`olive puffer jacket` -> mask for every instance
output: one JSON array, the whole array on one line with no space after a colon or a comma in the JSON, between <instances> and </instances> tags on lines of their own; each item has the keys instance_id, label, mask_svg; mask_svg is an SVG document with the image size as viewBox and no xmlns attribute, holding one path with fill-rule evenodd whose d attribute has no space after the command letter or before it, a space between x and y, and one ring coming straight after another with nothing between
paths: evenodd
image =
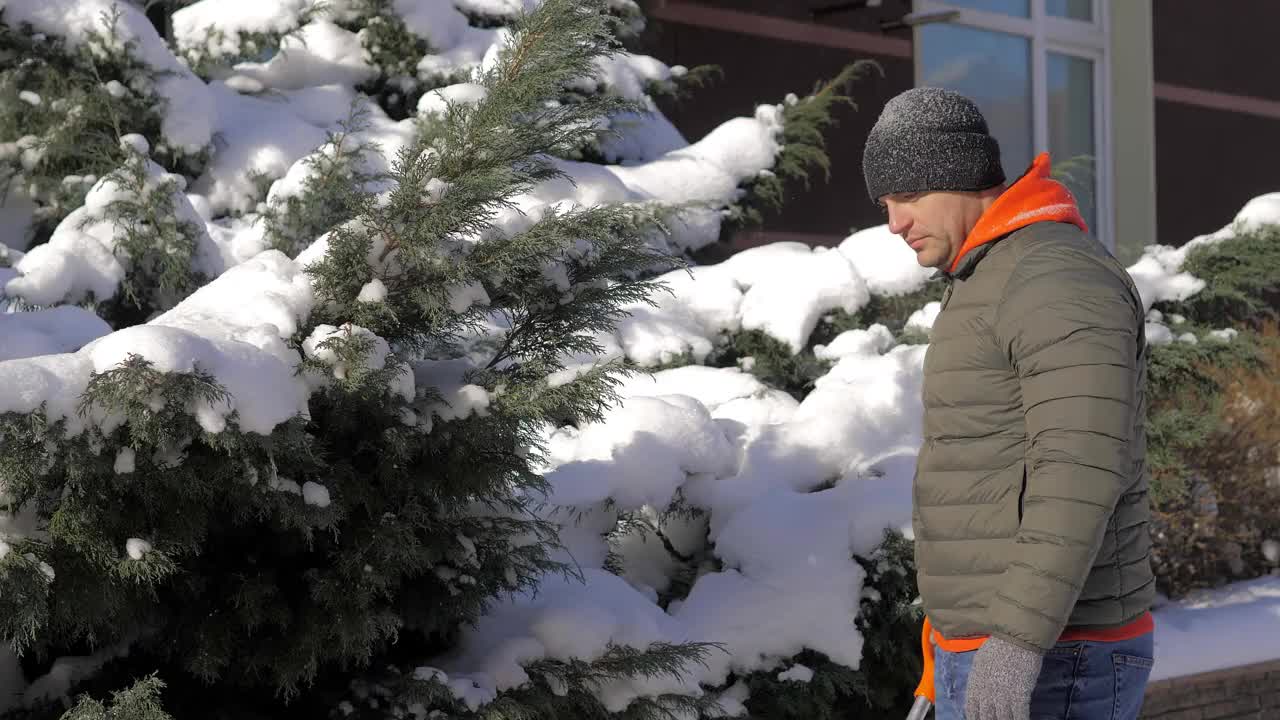
<instances>
[{"instance_id":1,"label":"olive puffer jacket","mask_svg":"<svg viewBox=\"0 0 1280 720\"><path fill-rule=\"evenodd\" d=\"M934 628L947 639L996 636L1042 651L1051 648L1065 629L1114 629L1147 613L1155 592L1149 550L1144 388L1147 356L1142 302L1128 273L1096 240L1063 217L1079 217L1063 189L1069 208L1040 199L1027 208L1027 183L1053 182L1032 173L981 220L990 228L994 210L998 230L964 253L944 276L949 285L933 328L924 370L924 437L913 490L913 516L920 595Z\"/></svg>"}]
</instances>

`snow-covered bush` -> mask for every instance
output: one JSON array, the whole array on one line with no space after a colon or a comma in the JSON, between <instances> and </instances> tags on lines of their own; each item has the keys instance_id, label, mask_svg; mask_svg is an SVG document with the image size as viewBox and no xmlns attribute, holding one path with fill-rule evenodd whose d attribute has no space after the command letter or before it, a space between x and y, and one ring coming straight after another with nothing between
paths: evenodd
<instances>
[{"instance_id":1,"label":"snow-covered bush","mask_svg":"<svg viewBox=\"0 0 1280 720\"><path fill-rule=\"evenodd\" d=\"M616 407L629 361L610 345L621 320L661 304L658 281L680 255L718 240L722 226L822 159L820 132L856 65L810 96L764 106L690 144L652 109L647 92L684 75L654 59L615 51L615 33L638 22L632 2L569 0L522 3L435 0L333 3L322 14L313 4L194 2L173 15L183 64L133 4L95 0L0 0L5 32L63 44L40 63L77 62L102 73L92 40L133 63L96 83L148 78L155 118L116 113L93 139L116 154L92 173L19 162L15 182L33 182L41 172L66 172L87 185L43 243L5 255L3 298L17 340L0 363L0 631L23 660L0 697L31 717L53 717L80 690L99 698L157 672L174 717L213 717L330 710L565 717L712 713L733 662L711 611L733 585L702 591L705 619L686 626L626 578L644 570L613 528L669 507L697 535L697 509L736 503L713 484L735 468L735 449L708 412L688 398ZM591 488L592 450L571 448L571 433L619 412L638 426L672 423L686 429L688 445L655 473ZM805 627L799 637L847 668L857 664L854 610L864 570L843 552L831 558L815 607L844 609L848 628ZM143 681L107 707L86 700L77 717L121 716L135 707L156 718L159 682ZM757 636L745 653L792 655L798 636ZM849 275L853 295L822 298L823 307L853 309L867 292ZM205 153L199 166L168 167L166 149ZM700 484L704 494L681 507L676 497ZM838 539L843 527L833 515L820 531ZM552 472L581 479L567 494ZM858 538L870 551L880 529Z\"/></svg>"},{"instance_id":2,"label":"snow-covered bush","mask_svg":"<svg viewBox=\"0 0 1280 720\"><path fill-rule=\"evenodd\" d=\"M172 172L191 175L201 171L212 137L213 107L203 84L168 51L139 8L127 3L79 2L75 0L3 0L0 4L0 205L8 196L20 196L36 204L26 241L43 242L72 210L80 206L97 181L127 162L130 153L118 142L124 134L136 133L147 141L157 161Z\"/></svg>"},{"instance_id":3,"label":"snow-covered bush","mask_svg":"<svg viewBox=\"0 0 1280 720\"><path fill-rule=\"evenodd\" d=\"M1149 443L1156 514L1153 555L1161 590L1172 596L1271 571L1277 564L1267 557L1266 548L1280 536L1274 509L1280 486L1280 424L1272 411L1280 344L1274 325L1280 314L1280 192L1251 199L1228 227L1195 239L1182 248L1154 247L1130 270L1140 282L1156 279L1147 286L1154 299L1147 330L1156 345L1149 373L1152 401L1149 417Z\"/></svg>"},{"instance_id":4,"label":"snow-covered bush","mask_svg":"<svg viewBox=\"0 0 1280 720\"><path fill-rule=\"evenodd\" d=\"M729 639L723 659L713 653L699 681L719 694L721 709L771 717L884 717L902 711L917 680L918 616L909 541L910 480L920 436L919 379L937 292L901 241L881 226L857 233L832 250L785 243L747 250L722 263L674 272L662 279L673 290L654 308L636 308L600 345L652 372L622 385L623 403L600 422L548 428L553 448L546 473L555 510L577 559L616 573L680 623L679 637ZM1131 269L1150 312L1147 331L1154 346L1149 388L1152 399L1150 454L1159 479L1175 481L1167 462L1205 461L1207 450L1253 460L1248 483L1274 485L1272 414L1250 411L1247 425L1217 404L1189 406L1189 397L1213 399L1231 377L1249 387L1270 382L1260 351L1269 341L1226 317L1206 313L1193 333L1175 339L1165 322L1178 323L1171 310L1233 297L1233 307L1272 307L1277 265L1264 263L1276 246L1258 239L1272 234L1263 197L1242 211L1238 228L1176 248L1152 245ZM471 652L434 667L481 682L513 672L507 658L527 641L548 642L540 628L563 612L600 613L622 623L629 612L556 596L500 608L480 627ZM1258 509L1241 528L1254 542L1244 553L1251 569L1266 561L1269 504L1238 504ZM1160 564L1170 553L1187 551L1176 538L1157 533L1156 562L1166 589L1187 564ZM1173 416L1205 418L1204 434L1178 437L1166 431ZM1209 271L1197 278L1188 269L1206 267L1206 256L1242 275L1240 281ZM1240 479L1223 476L1219 487L1236 487ZM1257 372L1236 374L1246 359ZM1246 445L1231 443L1250 427ZM732 460L721 465L726 440ZM846 602L852 586L860 601Z\"/></svg>"},{"instance_id":5,"label":"snow-covered bush","mask_svg":"<svg viewBox=\"0 0 1280 720\"><path fill-rule=\"evenodd\" d=\"M0 629L24 659L1 656L7 693L31 719L58 716L70 695L91 692L72 717L164 717L157 696L175 717L322 715L397 717L879 717L899 712L916 677L917 615L909 535L910 485L920 434L920 373L940 290L885 227L866 229L829 250L784 243L744 252L719 265L672 269L675 257L706 245L822 161L821 131L851 70L812 95L763 106L690 144L653 108L651 93L681 87L690 72L606 47L641 20L629 0L349 0L345 2L202 0L174 13L176 54L132 5L96 0L0 0L0 31L60 47L36 63L103 69L93 42L126 54L111 71L155 95L91 137L111 158L52 165L0 122L16 183L26 187L50 233L31 251L3 253L5 355L0 363ZM1151 248L1135 267L1158 346L1152 383L1199 370L1180 353L1189 347L1246 350L1256 337L1189 306L1220 288L1233 313L1275 305L1266 266L1238 268L1231 285L1211 275L1232 253L1199 267L1201 247L1235 248L1244 230L1194 242L1190 249ZM5 87L32 109L59 98L21 85L56 73L38 66ZM39 173L82 189L55 202ZM1177 307L1202 326L1174 343ZM1262 197L1241 215L1255 225L1271 202ZM142 680L105 707L107 693ZM1172 446L1153 432L1153 456Z\"/></svg>"}]
</instances>

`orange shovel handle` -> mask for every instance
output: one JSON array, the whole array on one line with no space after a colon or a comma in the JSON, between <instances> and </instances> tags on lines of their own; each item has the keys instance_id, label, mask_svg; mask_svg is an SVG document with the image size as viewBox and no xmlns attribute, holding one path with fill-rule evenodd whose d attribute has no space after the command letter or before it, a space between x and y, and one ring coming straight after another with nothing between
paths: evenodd
<instances>
[{"instance_id":1,"label":"orange shovel handle","mask_svg":"<svg viewBox=\"0 0 1280 720\"><path fill-rule=\"evenodd\" d=\"M929 618L925 616L921 637L923 661L923 668L921 680L913 695L927 699L931 704L935 702L934 667L934 656L933 645L931 641L932 628Z\"/></svg>"}]
</instances>

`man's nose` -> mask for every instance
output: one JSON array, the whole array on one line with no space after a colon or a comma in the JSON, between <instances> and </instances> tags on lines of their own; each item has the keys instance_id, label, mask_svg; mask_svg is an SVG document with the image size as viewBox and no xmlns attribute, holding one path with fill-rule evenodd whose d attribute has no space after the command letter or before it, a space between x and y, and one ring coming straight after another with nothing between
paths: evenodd
<instances>
[{"instance_id":1,"label":"man's nose","mask_svg":"<svg viewBox=\"0 0 1280 720\"><path fill-rule=\"evenodd\" d=\"M888 217L888 229L893 233L904 237L911 226L912 223L907 213L895 203L887 203Z\"/></svg>"}]
</instances>

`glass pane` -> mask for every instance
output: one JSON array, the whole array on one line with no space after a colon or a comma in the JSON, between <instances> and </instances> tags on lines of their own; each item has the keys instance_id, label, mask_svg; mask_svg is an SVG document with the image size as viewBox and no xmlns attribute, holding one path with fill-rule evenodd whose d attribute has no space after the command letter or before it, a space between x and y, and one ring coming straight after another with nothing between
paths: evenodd
<instances>
[{"instance_id":1,"label":"glass pane","mask_svg":"<svg viewBox=\"0 0 1280 720\"><path fill-rule=\"evenodd\" d=\"M1030 18L1030 0L945 0L946 4L953 6L970 8L987 12L1003 14L1026 18Z\"/></svg>"},{"instance_id":2,"label":"glass pane","mask_svg":"<svg viewBox=\"0 0 1280 720\"><path fill-rule=\"evenodd\" d=\"M1049 130L1049 150L1053 163L1055 177L1066 185L1076 197L1086 221L1096 235L1096 175L1095 171L1096 141L1094 122L1094 83L1093 60L1050 52L1047 65Z\"/></svg>"},{"instance_id":3,"label":"glass pane","mask_svg":"<svg viewBox=\"0 0 1280 720\"><path fill-rule=\"evenodd\" d=\"M1046 11L1048 15L1053 16L1088 22L1092 22L1092 0L1046 0Z\"/></svg>"},{"instance_id":4,"label":"glass pane","mask_svg":"<svg viewBox=\"0 0 1280 720\"><path fill-rule=\"evenodd\" d=\"M964 94L978 105L1000 145L1004 170L1010 182L1022 174L1030 164L1033 134L1030 65L1030 42L1028 38L949 24L935 24L920 27L921 49L920 85L948 88Z\"/></svg>"}]
</instances>

